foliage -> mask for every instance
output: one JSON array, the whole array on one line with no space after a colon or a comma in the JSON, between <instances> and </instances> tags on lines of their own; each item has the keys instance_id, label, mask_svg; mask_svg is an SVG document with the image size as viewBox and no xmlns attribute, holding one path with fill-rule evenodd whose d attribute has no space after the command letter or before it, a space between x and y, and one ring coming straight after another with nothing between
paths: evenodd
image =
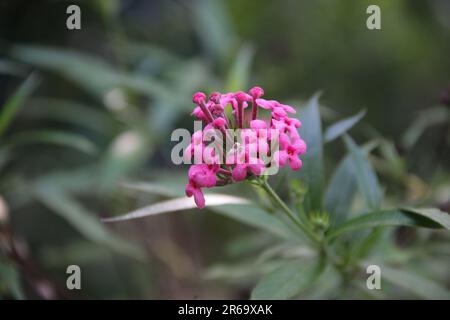
<instances>
[{"instance_id":1,"label":"foliage","mask_svg":"<svg viewBox=\"0 0 450 320\"><path fill-rule=\"evenodd\" d=\"M431 280L426 280L412 272L405 272L410 259L393 264L376 250L397 251L395 242L387 237L393 231L384 227L403 226L450 230L450 215L437 209L417 208L399 208L382 210L382 194L377 177L367 157L367 152L357 146L345 130L351 129L347 121L341 121L331 126L335 136L342 136L348 151L348 156L344 157L343 163L348 163L345 174L339 174L343 167L338 165L322 202L325 187L317 181L323 172L323 158L322 135L320 123L318 96L316 95L309 101L301 112L304 125L301 129L302 136L311 147L304 168L308 176L300 176L300 185L305 185L307 191L300 191L304 196L297 209L296 216L289 216L291 220L281 218L287 229L282 233L272 230L276 222L263 217L263 213L252 216L247 209L237 207L233 211L237 212L232 218L266 230L271 230L274 235L279 236L285 241L276 245L285 248L278 255L297 246L307 246L310 256L306 257L299 256L282 259L277 255L264 263L278 265L272 271L265 275L252 292L252 299L281 299L292 298L300 295L307 297L309 291L319 284L321 275L327 267L333 269L335 276L341 278L336 289L340 292L348 287L361 288L364 283L365 266L370 262L383 266L382 270L388 270L386 280L394 286L383 292L386 298L395 293L398 287L407 289L418 297L433 298L450 298L450 291ZM396 273L405 274L405 282L414 279L425 282L428 288L437 288L426 293L417 291L413 285L398 280ZM291 214L293 213L275 193L273 206L274 214L284 210ZM133 213L110 220L126 220L153 214L144 212L137 215ZM323 203L342 203L349 212L343 212L340 205L334 208L331 204L326 212ZM160 213L182 210L179 206L165 206L167 208L156 211ZM351 210L354 197L359 196L363 202ZM355 188L342 188L352 177ZM331 293L322 297L331 297L336 293ZM345 213L345 217L341 218L337 215ZM152 207L163 207L162 203ZM273 191L269 188L269 197ZM405 250L406 255L413 254ZM269 247L269 252L274 249Z\"/></svg>"},{"instance_id":2,"label":"foliage","mask_svg":"<svg viewBox=\"0 0 450 320\"><path fill-rule=\"evenodd\" d=\"M292 1L272 2L239 1L145 2L145 20L134 7L123 8L120 1L79 1L83 7L83 31L75 35L59 29L53 15L65 12L66 1L23 2L9 1L0 14L1 59L0 158L0 298L238 298L449 298L449 203L449 108L444 104L424 108L448 79L448 27L439 1L420 4L407 1L378 1L388 12L383 28L395 23L395 31L369 35L359 24L367 2ZM290 176L285 171L267 181L271 186L244 184L229 186L208 195L219 204L198 212L184 197L185 168L176 168L169 163L171 129L190 126L191 95L194 91L241 90L257 84L269 89L270 95L293 99L304 125L300 130L309 147L301 173ZM86 276L82 293L64 290L66 269L69 264L79 264ZM372 263L382 267L382 291L366 289L366 267ZM108 218L126 220L125 212L149 218L109 223ZM37 12L42 14L17 20L16 12ZM307 101L302 100L318 88L324 90ZM23 28L20 22L26 20L34 28ZM266 195L272 189L278 197Z\"/></svg>"}]
</instances>

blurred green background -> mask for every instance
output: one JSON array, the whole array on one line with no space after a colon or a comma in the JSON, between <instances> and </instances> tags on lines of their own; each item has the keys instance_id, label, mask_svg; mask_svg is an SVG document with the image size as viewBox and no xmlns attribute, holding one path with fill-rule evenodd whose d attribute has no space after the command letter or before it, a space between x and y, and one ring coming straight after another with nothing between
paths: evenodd
<instances>
[{"instance_id":1,"label":"blurred green background","mask_svg":"<svg viewBox=\"0 0 450 320\"><path fill-rule=\"evenodd\" d=\"M321 113L326 124L366 108L365 123L351 132L360 144L375 137L390 141L372 159L384 185L387 202L426 204L448 211L450 204L449 152L450 38L450 2L443 0L418 1L332 0L302 1L234 0L146 1L142 0L48 1L5 0L0 3L0 127L0 298L247 298L256 278L246 276L245 266L227 269L221 264L249 260L269 238L224 217L208 211L191 210L191 214L175 213L127 222L104 225L98 217L125 213L162 199L183 194L187 167L173 165L170 160L172 129L180 127L192 129L191 98L194 92L246 90L255 85L263 87L268 97L299 104L319 90L323 91ZM72 263L82 268L82 291L65 289L66 269ZM74 3L81 7L81 30L66 30L67 6ZM381 30L368 30L366 9L372 3L381 7ZM327 170L331 170L343 155L343 147L338 143L327 147ZM253 196L243 185L229 186L226 192Z\"/></svg>"}]
</instances>

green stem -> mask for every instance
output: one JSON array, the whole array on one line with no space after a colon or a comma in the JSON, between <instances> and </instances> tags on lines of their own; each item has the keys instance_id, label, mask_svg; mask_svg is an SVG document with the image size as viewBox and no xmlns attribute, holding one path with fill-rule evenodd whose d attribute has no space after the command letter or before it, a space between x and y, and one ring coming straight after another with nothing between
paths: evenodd
<instances>
[{"instance_id":1,"label":"green stem","mask_svg":"<svg viewBox=\"0 0 450 320\"><path fill-rule=\"evenodd\" d=\"M320 243L320 239L318 237L313 231L308 228L297 219L294 214L291 210L286 204L271 187L266 180L261 183L262 187L272 199L284 212L293 223L303 232L315 243Z\"/></svg>"},{"instance_id":2,"label":"green stem","mask_svg":"<svg viewBox=\"0 0 450 320\"><path fill-rule=\"evenodd\" d=\"M348 273L345 269L345 266L340 258L334 254L328 244L328 242L325 237L321 237L311 229L309 225L306 225L297 219L295 215L282 199L278 195L272 188L268 183L267 180L263 180L260 185L277 205L281 208L288 217L313 243L313 244L317 245L320 252L320 259L324 269L327 261L331 262L337 269L341 273L345 283Z\"/></svg>"}]
</instances>

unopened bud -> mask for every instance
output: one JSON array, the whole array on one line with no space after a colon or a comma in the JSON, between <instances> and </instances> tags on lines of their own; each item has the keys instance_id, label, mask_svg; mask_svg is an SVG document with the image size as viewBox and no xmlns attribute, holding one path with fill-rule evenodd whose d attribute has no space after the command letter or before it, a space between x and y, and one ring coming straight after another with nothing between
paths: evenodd
<instances>
[{"instance_id":1,"label":"unopened bud","mask_svg":"<svg viewBox=\"0 0 450 320\"><path fill-rule=\"evenodd\" d=\"M205 94L201 92L198 92L193 95L193 100L192 100L195 104L199 105L205 102L206 98L206 96Z\"/></svg>"},{"instance_id":2,"label":"unopened bud","mask_svg":"<svg viewBox=\"0 0 450 320\"><path fill-rule=\"evenodd\" d=\"M249 90L249 94L254 98L252 99L257 99L263 96L264 94L264 90L260 87L256 86Z\"/></svg>"}]
</instances>

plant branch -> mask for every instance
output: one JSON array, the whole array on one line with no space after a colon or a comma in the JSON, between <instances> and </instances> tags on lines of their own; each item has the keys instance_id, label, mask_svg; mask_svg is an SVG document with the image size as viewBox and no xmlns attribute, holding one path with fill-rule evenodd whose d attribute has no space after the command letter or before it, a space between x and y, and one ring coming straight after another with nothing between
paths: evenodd
<instances>
[{"instance_id":1,"label":"plant branch","mask_svg":"<svg viewBox=\"0 0 450 320\"><path fill-rule=\"evenodd\" d=\"M316 244L320 243L320 239L316 234L297 219L294 214L291 210L286 204L271 187L265 179L261 184L261 186L267 193L271 198L283 211L292 222Z\"/></svg>"}]
</instances>

